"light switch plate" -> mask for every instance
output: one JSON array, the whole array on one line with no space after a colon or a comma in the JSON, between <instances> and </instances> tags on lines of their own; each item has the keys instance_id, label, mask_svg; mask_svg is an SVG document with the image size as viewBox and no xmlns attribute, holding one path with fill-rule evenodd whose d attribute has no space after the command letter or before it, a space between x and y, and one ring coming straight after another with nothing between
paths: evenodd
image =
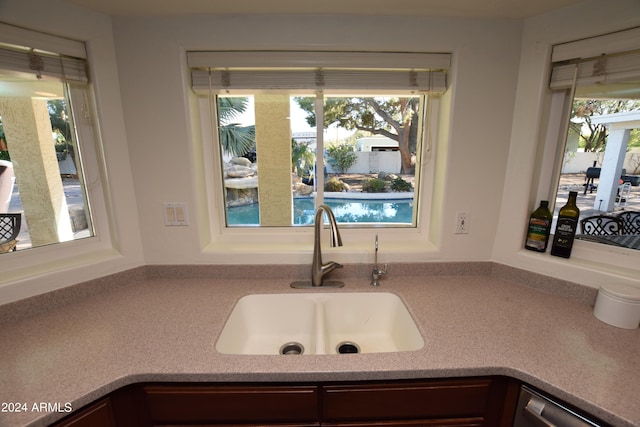
<instances>
[{"instance_id":1,"label":"light switch plate","mask_svg":"<svg viewBox=\"0 0 640 427\"><path fill-rule=\"evenodd\" d=\"M188 217L187 205L184 203L164 203L164 208L165 226L185 226L189 224Z\"/></svg>"}]
</instances>

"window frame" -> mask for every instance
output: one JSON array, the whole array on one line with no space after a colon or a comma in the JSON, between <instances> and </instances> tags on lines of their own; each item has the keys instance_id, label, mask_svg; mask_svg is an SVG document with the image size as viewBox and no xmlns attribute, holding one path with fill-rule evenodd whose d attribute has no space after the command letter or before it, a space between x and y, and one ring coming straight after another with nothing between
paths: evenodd
<instances>
[{"instance_id":1,"label":"window frame","mask_svg":"<svg viewBox=\"0 0 640 427\"><path fill-rule=\"evenodd\" d=\"M564 156L564 152L574 96L573 89L551 90L548 85L549 95L546 111L546 126L541 149L539 173L533 193L537 200L550 200L550 209L555 202ZM640 251L633 249L614 246L576 239L573 246L570 264L590 270L596 269L603 272L613 272L627 276L632 276L638 272L637 257ZM550 61L566 61L572 58L596 57L603 53L618 53L630 50L629 46L637 46L637 37L640 33L640 27L631 29L552 46ZM553 62L550 62L548 72L551 79Z\"/></svg>"},{"instance_id":2,"label":"window frame","mask_svg":"<svg viewBox=\"0 0 640 427\"><path fill-rule=\"evenodd\" d=\"M282 255L293 261L302 253L300 260L306 260L306 252L311 251L310 237L313 233L313 227L226 227L224 197L220 190L223 186L221 153L217 146L217 122L215 118L215 97L210 97L197 96L197 107L200 118L200 133L202 137L202 157L204 165L206 183L205 188L207 198L209 234L202 242L203 252L217 254L220 262L233 262L238 253L261 253L260 263L282 262ZM417 208L417 225L413 227L374 227L362 228L340 227L345 245L341 248L326 248L327 251L340 251L342 262L369 262L362 257L367 255L373 246L373 235L379 234L381 251L386 250L390 252L388 261L417 261L436 256L437 248L435 242L430 241L430 226L433 213L433 204L435 188L436 148L435 138L439 131L438 119L441 102L440 96L427 96L425 116L426 125L422 135L423 156L420 165L422 169L417 174L420 195ZM401 257L395 258L393 253L404 253ZM412 254L407 256L407 250Z\"/></svg>"},{"instance_id":3,"label":"window frame","mask_svg":"<svg viewBox=\"0 0 640 427\"><path fill-rule=\"evenodd\" d=\"M550 209L554 209L558 185L560 178L569 123L573 98L570 90L552 92L549 112L547 118L548 122L544 144L544 151L540 176L537 187L537 200L550 200ZM580 258L591 262L618 267L636 267L635 262L627 258L640 252L638 250L613 246L583 240L575 239L571 258Z\"/></svg>"},{"instance_id":4,"label":"window frame","mask_svg":"<svg viewBox=\"0 0 640 427\"><path fill-rule=\"evenodd\" d=\"M423 93L416 94L405 91L398 91L392 94L379 95L358 91L348 95L329 93L318 91L312 97L317 98L321 97L323 101L328 98L353 97L371 98L378 97L407 97L420 98L419 122L420 126L420 139L416 159L420 161L423 151L424 136L427 120L427 108L436 101L428 99L436 96ZM414 174L416 185L411 199L413 202L411 222L386 223L382 222L367 223L351 222L339 222L340 227L347 228L416 228L419 222L417 211L420 196L419 167ZM317 132L317 145L313 155L317 160L315 166L318 170L326 169L328 162L326 158L319 157L318 153L326 151L327 144L324 139L324 134L327 129L323 127L322 132ZM326 183L324 174L317 174L316 179L316 185L315 196L311 197L316 206L325 203L326 197L324 187ZM226 228L259 227L272 227L259 224L228 224L228 215L230 211L223 209ZM286 94L290 97L290 102L296 102L292 99L301 96L309 96L313 95L307 92L274 90L273 93ZM216 139L217 151L221 150L219 142L219 123L216 121L214 133ZM316 108L315 112L319 117L324 113L322 103L315 102ZM226 203L224 184L221 179L220 189L223 199L221 203ZM218 93L210 95L215 99L213 103L217 106L217 97L223 95ZM312 224L301 225L292 223L290 227L298 227L311 226ZM253 96L254 92L247 92L245 96ZM267 93L269 92L255 90L255 93ZM393 200L392 196L387 200Z\"/></svg>"},{"instance_id":5,"label":"window frame","mask_svg":"<svg viewBox=\"0 0 640 427\"><path fill-rule=\"evenodd\" d=\"M70 85L68 92L77 135L77 144L82 157L81 163L83 171L88 208L92 216L91 222L94 232L94 236L43 246L36 247L1 255L11 257L12 269L3 272L2 283L8 283L22 278L27 270L30 275L43 273L62 267L66 268L82 265L91 260L95 260L98 254L114 253L112 245L108 211L105 196L105 189L103 169L103 157L100 147L98 130L93 118L96 111L90 86ZM86 107L88 115L78 113ZM45 257L47 262L41 262Z\"/></svg>"},{"instance_id":6,"label":"window frame","mask_svg":"<svg viewBox=\"0 0 640 427\"><path fill-rule=\"evenodd\" d=\"M77 148L81 157L80 167L82 168L86 209L91 215L91 225L93 229L93 236L3 254L2 260L11 262L10 269L3 265L3 273L0 279L0 304L13 301L28 295L36 294L69 285L68 271L89 265L122 258L114 233L113 213L108 196L109 192L105 161L98 118L98 110L95 91L89 75L89 81L73 81L63 82L74 126ZM50 52L57 52L62 55L68 55L89 61L84 42L59 37L6 24L0 22L0 38L4 43L25 44ZM77 274L77 279L88 278L95 276L95 269ZM29 279L41 277L46 274L49 280L29 282Z\"/></svg>"},{"instance_id":7,"label":"window frame","mask_svg":"<svg viewBox=\"0 0 640 427\"><path fill-rule=\"evenodd\" d=\"M202 179L198 185L206 201L200 245L204 259L215 258L217 263L238 264L238 256L249 255L252 262L306 264L312 248L313 227L226 227L223 198L219 192L222 187L221 160L216 144L217 122L209 119L215 117L215 99L212 95L212 81L208 71L228 67L300 67L314 69L323 68L372 68L433 70L437 73L448 74L452 67L452 53L404 52L344 52L304 51L300 57L297 51L186 51L186 66L191 75L193 116L200 118L194 129L201 137L195 147L198 164L203 168ZM439 226L442 221L443 199L447 144L449 138L448 115L445 109L451 108L451 90L447 90L448 83L446 78L429 81L427 91L435 87L435 93L428 93L425 120L426 125L422 135L423 156L420 164L417 226L404 228L357 228L341 227L344 247L330 249L327 244L322 251L340 253L335 257L345 263L370 263L375 234L379 235L382 262L421 262L440 259L440 242L443 236ZM215 90L224 91L228 89L224 85ZM441 109L444 122L440 124ZM443 82L445 86L438 86L438 82Z\"/></svg>"}]
</instances>

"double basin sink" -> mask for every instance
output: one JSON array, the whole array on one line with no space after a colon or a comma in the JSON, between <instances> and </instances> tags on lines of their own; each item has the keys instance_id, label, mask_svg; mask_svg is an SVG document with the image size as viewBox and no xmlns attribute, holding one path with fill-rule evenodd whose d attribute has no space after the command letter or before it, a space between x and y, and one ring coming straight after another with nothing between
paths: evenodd
<instances>
[{"instance_id":1,"label":"double basin sink","mask_svg":"<svg viewBox=\"0 0 640 427\"><path fill-rule=\"evenodd\" d=\"M239 299L228 319L215 346L218 352L228 354L272 355L368 353L394 352L418 350L424 346L424 341L405 305L397 295L383 292L345 293L312 293L258 294L247 295Z\"/></svg>"}]
</instances>

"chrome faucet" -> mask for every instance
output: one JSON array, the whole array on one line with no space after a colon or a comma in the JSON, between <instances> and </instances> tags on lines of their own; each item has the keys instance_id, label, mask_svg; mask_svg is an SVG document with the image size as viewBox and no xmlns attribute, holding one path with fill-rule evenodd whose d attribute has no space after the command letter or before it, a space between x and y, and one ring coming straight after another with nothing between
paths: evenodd
<instances>
[{"instance_id":1,"label":"chrome faucet","mask_svg":"<svg viewBox=\"0 0 640 427\"><path fill-rule=\"evenodd\" d=\"M316 209L314 223L314 244L313 257L311 269L311 281L297 281L290 284L292 288L334 287L343 287L344 283L340 281L334 281L324 280L324 276L337 268L343 268L342 264L331 261L325 264L322 260L321 245L321 229L322 229L324 213L326 213L329 220L331 237L330 242L332 247L338 246L342 246L342 242L335 217L330 207L323 204Z\"/></svg>"},{"instance_id":2,"label":"chrome faucet","mask_svg":"<svg viewBox=\"0 0 640 427\"><path fill-rule=\"evenodd\" d=\"M376 233L375 242L375 254L374 265L372 273L372 277L371 286L379 286L379 282L383 274L387 274L387 263L384 264L384 270L380 270L378 266L378 257L377 259L378 251L378 236Z\"/></svg>"}]
</instances>

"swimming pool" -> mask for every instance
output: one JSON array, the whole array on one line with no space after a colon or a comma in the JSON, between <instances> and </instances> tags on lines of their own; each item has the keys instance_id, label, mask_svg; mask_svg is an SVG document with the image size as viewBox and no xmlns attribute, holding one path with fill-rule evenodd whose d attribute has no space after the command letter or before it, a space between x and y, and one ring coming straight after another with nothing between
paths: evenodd
<instances>
[{"instance_id":1,"label":"swimming pool","mask_svg":"<svg viewBox=\"0 0 640 427\"><path fill-rule=\"evenodd\" d=\"M331 207L338 223L396 223L406 225L412 225L413 209L413 199L386 200L356 199L334 199L326 198L324 203ZM257 203L249 205L227 208L227 222L228 226L259 225L259 208ZM293 209L293 225L313 225L315 213L314 198L295 198Z\"/></svg>"}]
</instances>

